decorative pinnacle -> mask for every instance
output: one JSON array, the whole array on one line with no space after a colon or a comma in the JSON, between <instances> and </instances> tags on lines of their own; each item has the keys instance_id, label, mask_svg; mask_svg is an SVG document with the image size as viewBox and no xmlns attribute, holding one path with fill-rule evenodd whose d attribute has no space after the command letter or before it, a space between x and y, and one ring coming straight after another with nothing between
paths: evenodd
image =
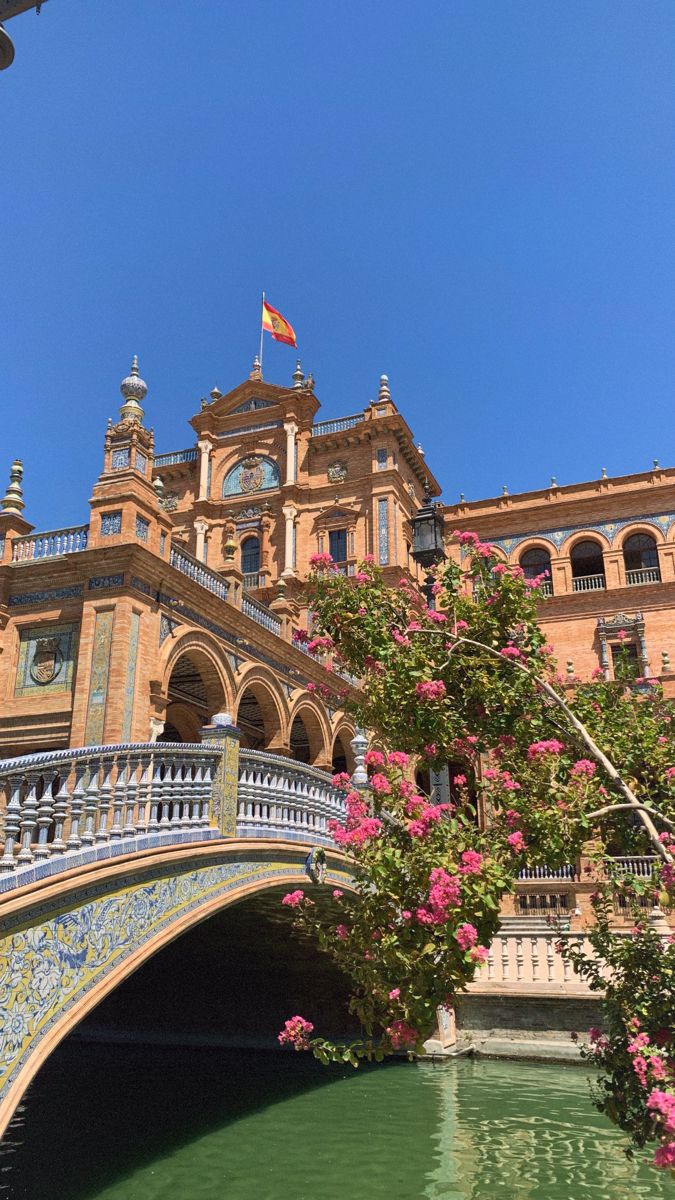
<instances>
[{"instance_id":1,"label":"decorative pinnacle","mask_svg":"<svg viewBox=\"0 0 675 1200\"><path fill-rule=\"evenodd\" d=\"M164 496L164 484L162 478L158 474L153 481L152 486L157 496L158 500L162 500Z\"/></svg>"},{"instance_id":2,"label":"decorative pinnacle","mask_svg":"<svg viewBox=\"0 0 675 1200\"><path fill-rule=\"evenodd\" d=\"M653 462L653 470L658 470L660 465L658 459L654 457Z\"/></svg>"},{"instance_id":3,"label":"decorative pinnacle","mask_svg":"<svg viewBox=\"0 0 675 1200\"><path fill-rule=\"evenodd\" d=\"M222 394L216 385L210 393L211 400L214 402L221 398Z\"/></svg>"},{"instance_id":4,"label":"decorative pinnacle","mask_svg":"<svg viewBox=\"0 0 675 1200\"><path fill-rule=\"evenodd\" d=\"M21 460L16 459L12 464L10 471L10 481L5 494L3 498L0 502L0 507L3 512L12 512L20 515L25 506L23 499L23 493L21 484L23 473L23 466Z\"/></svg>"},{"instance_id":5,"label":"decorative pinnacle","mask_svg":"<svg viewBox=\"0 0 675 1200\"><path fill-rule=\"evenodd\" d=\"M391 393L390 393L388 377L386 374L381 375L378 394L378 402L388 401L391 400Z\"/></svg>"},{"instance_id":6,"label":"decorative pinnacle","mask_svg":"<svg viewBox=\"0 0 675 1200\"><path fill-rule=\"evenodd\" d=\"M555 476L551 476L550 485L551 489L557 487L557 479Z\"/></svg>"},{"instance_id":7,"label":"decorative pinnacle","mask_svg":"<svg viewBox=\"0 0 675 1200\"><path fill-rule=\"evenodd\" d=\"M256 355L253 361L252 368L248 378L256 381L262 381L263 378L261 364L258 355Z\"/></svg>"},{"instance_id":8,"label":"decorative pinnacle","mask_svg":"<svg viewBox=\"0 0 675 1200\"><path fill-rule=\"evenodd\" d=\"M120 391L124 399L124 403L120 410L120 416L122 420L132 420L142 423L144 414L141 404L147 394L147 383L139 376L138 357L134 354L129 376L122 380L120 387Z\"/></svg>"},{"instance_id":9,"label":"decorative pinnacle","mask_svg":"<svg viewBox=\"0 0 675 1200\"><path fill-rule=\"evenodd\" d=\"M608 478L607 471L606 467L603 466L601 469L601 477L602 479L606 479Z\"/></svg>"},{"instance_id":10,"label":"decorative pinnacle","mask_svg":"<svg viewBox=\"0 0 675 1200\"><path fill-rule=\"evenodd\" d=\"M465 502L465 493L461 492L460 491L460 495L459 500L460 504L464 504Z\"/></svg>"},{"instance_id":11,"label":"decorative pinnacle","mask_svg":"<svg viewBox=\"0 0 675 1200\"><path fill-rule=\"evenodd\" d=\"M670 673L671 667L668 651L661 651L662 665L662 673Z\"/></svg>"},{"instance_id":12,"label":"decorative pinnacle","mask_svg":"<svg viewBox=\"0 0 675 1200\"><path fill-rule=\"evenodd\" d=\"M505 483L502 488L502 495L506 497L507 496L509 495L508 487Z\"/></svg>"},{"instance_id":13,"label":"decorative pinnacle","mask_svg":"<svg viewBox=\"0 0 675 1200\"><path fill-rule=\"evenodd\" d=\"M305 377L301 367L301 363L299 359L296 362L296 367L292 377L294 381L294 389L298 390L302 388Z\"/></svg>"},{"instance_id":14,"label":"decorative pinnacle","mask_svg":"<svg viewBox=\"0 0 675 1200\"><path fill-rule=\"evenodd\" d=\"M416 447L417 451L420 455L420 456L424 457L425 453L423 448L421 442L418 442Z\"/></svg>"}]
</instances>

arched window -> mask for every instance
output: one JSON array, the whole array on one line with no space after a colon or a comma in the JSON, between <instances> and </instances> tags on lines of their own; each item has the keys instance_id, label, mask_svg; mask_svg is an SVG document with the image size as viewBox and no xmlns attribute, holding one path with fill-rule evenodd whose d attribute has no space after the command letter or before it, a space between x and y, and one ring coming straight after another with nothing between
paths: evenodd
<instances>
[{"instance_id":1,"label":"arched window","mask_svg":"<svg viewBox=\"0 0 675 1200\"><path fill-rule=\"evenodd\" d=\"M601 545L596 541L589 539L576 543L571 552L571 563L574 591L584 591L605 589L604 563Z\"/></svg>"},{"instance_id":2,"label":"arched window","mask_svg":"<svg viewBox=\"0 0 675 1200\"><path fill-rule=\"evenodd\" d=\"M257 587L260 568L260 541L258 537L254 535L247 538L243 543L241 549L241 568L244 575L244 584L248 587Z\"/></svg>"},{"instance_id":3,"label":"arched window","mask_svg":"<svg viewBox=\"0 0 675 1200\"><path fill-rule=\"evenodd\" d=\"M660 572L657 546L654 537L646 533L637 533L626 538L623 545L623 551L627 582L630 585L649 583L660 581Z\"/></svg>"},{"instance_id":4,"label":"arched window","mask_svg":"<svg viewBox=\"0 0 675 1200\"><path fill-rule=\"evenodd\" d=\"M545 580L540 590L544 594L552 594L551 556L545 548L538 546L524 551L520 558L520 565L523 570L526 579L533 579L545 574Z\"/></svg>"}]
</instances>

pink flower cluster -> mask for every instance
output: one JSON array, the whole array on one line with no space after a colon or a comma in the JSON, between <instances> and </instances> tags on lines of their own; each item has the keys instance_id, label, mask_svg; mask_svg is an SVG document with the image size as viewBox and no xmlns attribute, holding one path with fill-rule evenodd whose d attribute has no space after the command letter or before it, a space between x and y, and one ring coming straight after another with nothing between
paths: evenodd
<instances>
[{"instance_id":1,"label":"pink flower cluster","mask_svg":"<svg viewBox=\"0 0 675 1200\"><path fill-rule=\"evenodd\" d=\"M426 615L431 622L438 624L442 624L447 622L448 618L444 612L437 610L428 610Z\"/></svg>"},{"instance_id":2,"label":"pink flower cluster","mask_svg":"<svg viewBox=\"0 0 675 1200\"><path fill-rule=\"evenodd\" d=\"M314 1028L313 1024L300 1016L297 1015L285 1021L284 1028L278 1035L278 1039L279 1043L292 1045L296 1051L305 1050L309 1049L309 1043L308 1038Z\"/></svg>"},{"instance_id":3,"label":"pink flower cluster","mask_svg":"<svg viewBox=\"0 0 675 1200\"><path fill-rule=\"evenodd\" d=\"M340 788L348 786L350 782L350 775L346 772L338 772L332 776L331 782L333 787Z\"/></svg>"},{"instance_id":4,"label":"pink flower cluster","mask_svg":"<svg viewBox=\"0 0 675 1200\"><path fill-rule=\"evenodd\" d=\"M478 933L475 927L469 923L464 923L459 926L455 933L456 939L461 949L465 951L469 950L477 943Z\"/></svg>"},{"instance_id":5,"label":"pink flower cluster","mask_svg":"<svg viewBox=\"0 0 675 1200\"><path fill-rule=\"evenodd\" d=\"M654 1154L654 1165L664 1169L675 1170L675 1093L654 1088L647 1099L647 1109L651 1112L658 1124L663 1141Z\"/></svg>"},{"instance_id":6,"label":"pink flower cluster","mask_svg":"<svg viewBox=\"0 0 675 1200\"><path fill-rule=\"evenodd\" d=\"M407 807L408 811L412 808L415 812L415 818L408 823L408 831L413 838L424 838L429 831L430 827L440 819L444 811L451 808L450 804L429 805L425 803L421 797L414 797ZM416 802L422 801L421 809L417 807Z\"/></svg>"},{"instance_id":7,"label":"pink flower cluster","mask_svg":"<svg viewBox=\"0 0 675 1200\"><path fill-rule=\"evenodd\" d=\"M414 1047L417 1043L419 1036L417 1030L403 1020L396 1020L384 1030L387 1035L393 1049L397 1050L407 1047Z\"/></svg>"},{"instance_id":8,"label":"pink flower cluster","mask_svg":"<svg viewBox=\"0 0 675 1200\"><path fill-rule=\"evenodd\" d=\"M302 889L298 889L285 895L281 901L282 905L293 908L298 907L304 899L304 892Z\"/></svg>"},{"instance_id":9,"label":"pink flower cluster","mask_svg":"<svg viewBox=\"0 0 675 1200\"><path fill-rule=\"evenodd\" d=\"M508 834L507 843L515 853L522 853L526 851L527 847L522 832L518 831Z\"/></svg>"},{"instance_id":10,"label":"pink flower cluster","mask_svg":"<svg viewBox=\"0 0 675 1200\"><path fill-rule=\"evenodd\" d=\"M419 698L426 701L432 701L438 699L442 699L446 694L446 688L443 680L433 680L417 683L416 686L416 693Z\"/></svg>"},{"instance_id":11,"label":"pink flower cluster","mask_svg":"<svg viewBox=\"0 0 675 1200\"><path fill-rule=\"evenodd\" d=\"M483 856L478 852L471 850L466 850L461 855L461 864L459 870L459 874L480 874L482 870L483 860Z\"/></svg>"},{"instance_id":12,"label":"pink flower cluster","mask_svg":"<svg viewBox=\"0 0 675 1200\"><path fill-rule=\"evenodd\" d=\"M506 658L515 659L520 659L525 657L519 648L511 644L510 644L500 650L500 655Z\"/></svg>"},{"instance_id":13,"label":"pink flower cluster","mask_svg":"<svg viewBox=\"0 0 675 1200\"><path fill-rule=\"evenodd\" d=\"M531 760L544 755L558 755L563 751L564 745L556 739L550 739L532 743L528 748L528 758Z\"/></svg>"},{"instance_id":14,"label":"pink flower cluster","mask_svg":"<svg viewBox=\"0 0 675 1200\"><path fill-rule=\"evenodd\" d=\"M334 562L330 553L318 553L310 556L309 562L311 566L319 570L334 567Z\"/></svg>"},{"instance_id":15,"label":"pink flower cluster","mask_svg":"<svg viewBox=\"0 0 675 1200\"><path fill-rule=\"evenodd\" d=\"M409 760L409 756L405 753L401 751L393 751L388 754L388 762L390 766L401 768L405 768L408 764Z\"/></svg>"},{"instance_id":16,"label":"pink flower cluster","mask_svg":"<svg viewBox=\"0 0 675 1200\"><path fill-rule=\"evenodd\" d=\"M385 759L384 754L376 750L368 750L364 757L364 761L367 766L382 767L385 765Z\"/></svg>"},{"instance_id":17,"label":"pink flower cluster","mask_svg":"<svg viewBox=\"0 0 675 1200\"><path fill-rule=\"evenodd\" d=\"M378 818L365 817L358 824L351 828L345 827L334 821L329 822L328 828L334 841L341 846L352 846L359 847L380 834L383 828L382 823Z\"/></svg>"},{"instance_id":18,"label":"pink flower cluster","mask_svg":"<svg viewBox=\"0 0 675 1200\"><path fill-rule=\"evenodd\" d=\"M571 769L571 775L580 777L584 776L591 778L596 772L596 764L589 760L585 759L581 759L576 761Z\"/></svg>"},{"instance_id":19,"label":"pink flower cluster","mask_svg":"<svg viewBox=\"0 0 675 1200\"><path fill-rule=\"evenodd\" d=\"M316 636L307 643L307 650L312 653L318 650L320 651L332 649L333 647L333 641L331 637L327 636Z\"/></svg>"},{"instance_id":20,"label":"pink flower cluster","mask_svg":"<svg viewBox=\"0 0 675 1200\"><path fill-rule=\"evenodd\" d=\"M442 867L432 869L430 873L430 887L427 905L418 907L416 914L419 923L425 925L439 925L446 924L450 918L450 909L458 906L461 894L461 882L458 876L451 875Z\"/></svg>"}]
</instances>

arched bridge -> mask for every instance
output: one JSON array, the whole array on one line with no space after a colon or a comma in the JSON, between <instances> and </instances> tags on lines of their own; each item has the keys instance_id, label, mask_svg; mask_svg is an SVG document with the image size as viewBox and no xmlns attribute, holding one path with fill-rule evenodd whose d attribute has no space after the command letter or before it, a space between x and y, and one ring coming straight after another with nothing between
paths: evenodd
<instances>
[{"instance_id":1,"label":"arched bridge","mask_svg":"<svg viewBox=\"0 0 675 1200\"><path fill-rule=\"evenodd\" d=\"M308 855L318 847L325 850L325 882L350 887L347 863L332 847L327 822L343 815L343 798L324 771L264 752L240 750L238 731L231 726L207 728L203 744L152 744L90 747L29 756L0 762L0 805L3 853L0 862L0 1135L4 1130L31 1079L57 1044L98 1002L167 943L221 909L267 889L307 885Z\"/></svg>"}]
</instances>

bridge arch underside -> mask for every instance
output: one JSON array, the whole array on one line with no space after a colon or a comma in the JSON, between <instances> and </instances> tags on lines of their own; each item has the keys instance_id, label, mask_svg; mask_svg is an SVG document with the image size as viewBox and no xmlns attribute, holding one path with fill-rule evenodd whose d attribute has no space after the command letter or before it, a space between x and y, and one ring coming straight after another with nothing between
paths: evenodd
<instances>
[{"instance_id":1,"label":"bridge arch underside","mask_svg":"<svg viewBox=\"0 0 675 1200\"><path fill-rule=\"evenodd\" d=\"M208 724L213 714L227 710L229 697L222 669L213 655L197 645L191 645L178 655L171 666L167 686L168 705L166 711L164 728L158 740L166 742L200 742L200 728Z\"/></svg>"},{"instance_id":2,"label":"bridge arch underside","mask_svg":"<svg viewBox=\"0 0 675 1200\"><path fill-rule=\"evenodd\" d=\"M66 887L51 884L1 923L0 934L0 1137L4 1132L31 1079L64 1038L91 1014L89 1025L117 1030L131 1011L139 1034L152 1028L158 1037L212 1036L220 1030L225 1041L243 1037L272 1044L286 1017L300 1011L328 1034L347 1032L346 986L327 958L291 932L291 913L279 904L285 892L299 886L311 889L316 900L330 905L332 888L350 889L351 881L340 855L330 855L325 885L315 889L303 872L308 846L238 841L219 847L168 849L147 856L143 862L106 864Z\"/></svg>"}]
</instances>

